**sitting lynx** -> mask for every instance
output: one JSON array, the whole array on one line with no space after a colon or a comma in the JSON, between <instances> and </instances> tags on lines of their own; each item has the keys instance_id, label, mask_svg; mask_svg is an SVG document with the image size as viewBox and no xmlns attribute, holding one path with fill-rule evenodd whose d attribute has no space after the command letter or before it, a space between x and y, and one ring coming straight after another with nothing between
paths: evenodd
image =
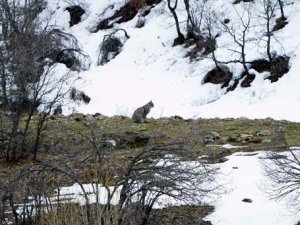
<instances>
[{"instance_id":1,"label":"sitting lynx","mask_svg":"<svg viewBox=\"0 0 300 225\"><path fill-rule=\"evenodd\" d=\"M132 117L133 122L138 123L144 123L146 119L147 114L149 113L152 107L154 107L154 105L152 101L149 102L145 105L135 110Z\"/></svg>"}]
</instances>

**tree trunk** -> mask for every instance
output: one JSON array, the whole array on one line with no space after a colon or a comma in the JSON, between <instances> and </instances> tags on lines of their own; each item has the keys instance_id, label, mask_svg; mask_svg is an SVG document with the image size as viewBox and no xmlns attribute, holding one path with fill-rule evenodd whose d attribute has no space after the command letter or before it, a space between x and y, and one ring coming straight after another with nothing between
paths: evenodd
<instances>
[{"instance_id":1,"label":"tree trunk","mask_svg":"<svg viewBox=\"0 0 300 225\"><path fill-rule=\"evenodd\" d=\"M282 20L286 20L286 18L284 14L284 8L283 1L282 0L278 0L278 1L280 8L281 14L281 18Z\"/></svg>"},{"instance_id":2,"label":"tree trunk","mask_svg":"<svg viewBox=\"0 0 300 225\"><path fill-rule=\"evenodd\" d=\"M175 21L176 29L178 37L175 40L173 46L178 45L179 43L179 45L184 43L185 38L183 34L181 33L179 23L178 17L176 13L176 11L178 0L176 0L174 5L172 8L171 4L171 0L168 0L168 7L173 16Z\"/></svg>"}]
</instances>

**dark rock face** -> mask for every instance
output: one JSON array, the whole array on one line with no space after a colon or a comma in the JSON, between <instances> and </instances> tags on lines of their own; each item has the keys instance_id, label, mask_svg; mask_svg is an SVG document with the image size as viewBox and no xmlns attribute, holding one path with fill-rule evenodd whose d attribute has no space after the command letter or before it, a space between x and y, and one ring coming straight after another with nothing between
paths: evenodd
<instances>
[{"instance_id":1,"label":"dark rock face","mask_svg":"<svg viewBox=\"0 0 300 225\"><path fill-rule=\"evenodd\" d=\"M116 11L114 15L108 18L101 21L100 22L97 26L96 30L94 31L96 32L100 30L107 29L109 29L113 27L114 23L121 23L129 21L135 17L138 12L138 10L134 7L133 7L128 3L122 7L117 11Z\"/></svg>"},{"instance_id":2,"label":"dark rock face","mask_svg":"<svg viewBox=\"0 0 300 225\"><path fill-rule=\"evenodd\" d=\"M99 65L103 65L107 63L116 57L121 51L121 49L124 43L122 43L118 36L112 35L107 35L109 36L105 36L100 48L101 57L99 57Z\"/></svg>"},{"instance_id":3,"label":"dark rock face","mask_svg":"<svg viewBox=\"0 0 300 225\"><path fill-rule=\"evenodd\" d=\"M75 54L74 51L66 49L67 50L53 49L46 57L50 59L55 63L61 63L65 65L68 68L74 71L78 71L80 67L80 63Z\"/></svg>"},{"instance_id":4,"label":"dark rock face","mask_svg":"<svg viewBox=\"0 0 300 225\"><path fill-rule=\"evenodd\" d=\"M130 1L127 3L122 7L119 10L115 11L114 15L99 22L96 28L93 32L98 32L99 30L108 29L112 28L113 27L115 23L121 23L126 22L131 20L136 16L140 9L130 4ZM148 10L145 11L143 16L145 17L146 15L150 13L151 7L153 7L161 2L163 0L145 0L145 6L149 6Z\"/></svg>"},{"instance_id":5,"label":"dark rock face","mask_svg":"<svg viewBox=\"0 0 300 225\"><path fill-rule=\"evenodd\" d=\"M257 59L259 60L255 60L251 62L251 64L250 68L255 70L260 73L262 72L269 71L270 71L271 66L269 61L265 59Z\"/></svg>"},{"instance_id":6,"label":"dark rock face","mask_svg":"<svg viewBox=\"0 0 300 225\"><path fill-rule=\"evenodd\" d=\"M222 88L225 87L227 87L229 83L232 78L232 74L227 66L223 65L220 65L218 68L216 67L212 70L207 73L203 80L203 83L209 83L218 84L222 84Z\"/></svg>"},{"instance_id":7,"label":"dark rock face","mask_svg":"<svg viewBox=\"0 0 300 225\"><path fill-rule=\"evenodd\" d=\"M265 72L270 72L270 75L265 79L269 79L272 82L276 82L285 74L289 71L289 60L290 58L286 56L277 56L273 58L271 64L268 60L264 59L259 59L255 60L250 63L250 69L253 69L260 73ZM232 91L236 88L240 80L244 79L241 83L241 87L245 88L250 87L255 78L255 74L246 74L246 72L243 72L241 76L242 77L235 81L234 85L233 85L227 89L227 92Z\"/></svg>"},{"instance_id":8,"label":"dark rock face","mask_svg":"<svg viewBox=\"0 0 300 225\"><path fill-rule=\"evenodd\" d=\"M286 56L277 56L277 57L273 59L270 70L271 75L266 79L269 79L273 84L273 82L277 82L284 74L288 73L289 69L289 62L290 58Z\"/></svg>"},{"instance_id":9,"label":"dark rock face","mask_svg":"<svg viewBox=\"0 0 300 225\"><path fill-rule=\"evenodd\" d=\"M74 25L79 24L77 23L81 22L81 17L85 12L86 11L79 6L77 5L73 6L70 6L65 9L70 13L70 21L69 23L71 28Z\"/></svg>"},{"instance_id":10,"label":"dark rock face","mask_svg":"<svg viewBox=\"0 0 300 225\"><path fill-rule=\"evenodd\" d=\"M247 75L246 75L245 79L242 81L241 86L242 87L246 88L244 87L250 87L252 82L254 81L255 77L255 75L251 74Z\"/></svg>"},{"instance_id":11,"label":"dark rock face","mask_svg":"<svg viewBox=\"0 0 300 225\"><path fill-rule=\"evenodd\" d=\"M234 91L239 83L239 80L238 79L234 81L233 85L232 85L227 88L227 92Z\"/></svg>"}]
</instances>

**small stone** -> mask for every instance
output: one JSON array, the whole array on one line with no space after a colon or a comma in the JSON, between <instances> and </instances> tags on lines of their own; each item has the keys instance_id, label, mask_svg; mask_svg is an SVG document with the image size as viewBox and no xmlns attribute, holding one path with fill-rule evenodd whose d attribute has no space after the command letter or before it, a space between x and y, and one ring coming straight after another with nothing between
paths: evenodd
<instances>
[{"instance_id":1,"label":"small stone","mask_svg":"<svg viewBox=\"0 0 300 225\"><path fill-rule=\"evenodd\" d=\"M227 139L228 142L237 142L237 138L232 136L229 136Z\"/></svg>"},{"instance_id":2,"label":"small stone","mask_svg":"<svg viewBox=\"0 0 300 225\"><path fill-rule=\"evenodd\" d=\"M225 20L224 18L224 23L227 24L230 22L230 19L226 18Z\"/></svg>"},{"instance_id":3,"label":"small stone","mask_svg":"<svg viewBox=\"0 0 300 225\"><path fill-rule=\"evenodd\" d=\"M216 132L211 132L210 134L211 136L214 140L219 139L220 139L220 135Z\"/></svg>"},{"instance_id":4,"label":"small stone","mask_svg":"<svg viewBox=\"0 0 300 225\"><path fill-rule=\"evenodd\" d=\"M252 200L248 198L244 198L242 201L246 203L252 203L253 201Z\"/></svg>"},{"instance_id":5,"label":"small stone","mask_svg":"<svg viewBox=\"0 0 300 225\"><path fill-rule=\"evenodd\" d=\"M176 115L174 116L173 117L173 118L178 120L182 120L184 119L180 116Z\"/></svg>"},{"instance_id":6,"label":"small stone","mask_svg":"<svg viewBox=\"0 0 300 225\"><path fill-rule=\"evenodd\" d=\"M239 136L243 139L249 139L254 136L251 134L242 134Z\"/></svg>"},{"instance_id":7,"label":"small stone","mask_svg":"<svg viewBox=\"0 0 300 225\"><path fill-rule=\"evenodd\" d=\"M207 143L211 143L218 139L220 139L220 137L218 133L216 132L210 132L209 134L204 137L204 141L207 145Z\"/></svg>"},{"instance_id":8,"label":"small stone","mask_svg":"<svg viewBox=\"0 0 300 225\"><path fill-rule=\"evenodd\" d=\"M254 136L250 138L249 142L252 143L261 143L262 141L262 139L261 138L257 136Z\"/></svg>"},{"instance_id":9,"label":"small stone","mask_svg":"<svg viewBox=\"0 0 300 225\"><path fill-rule=\"evenodd\" d=\"M272 133L268 130L263 130L265 131L258 131L256 135L259 136L270 136L271 134Z\"/></svg>"},{"instance_id":10,"label":"small stone","mask_svg":"<svg viewBox=\"0 0 300 225\"><path fill-rule=\"evenodd\" d=\"M266 139L261 142L263 143L271 143L272 142L271 139Z\"/></svg>"},{"instance_id":11,"label":"small stone","mask_svg":"<svg viewBox=\"0 0 300 225\"><path fill-rule=\"evenodd\" d=\"M228 140L226 139L228 138L222 137L220 140L221 144L226 144Z\"/></svg>"},{"instance_id":12,"label":"small stone","mask_svg":"<svg viewBox=\"0 0 300 225\"><path fill-rule=\"evenodd\" d=\"M98 117L103 115L100 113L96 113L92 115L94 116L92 117Z\"/></svg>"}]
</instances>

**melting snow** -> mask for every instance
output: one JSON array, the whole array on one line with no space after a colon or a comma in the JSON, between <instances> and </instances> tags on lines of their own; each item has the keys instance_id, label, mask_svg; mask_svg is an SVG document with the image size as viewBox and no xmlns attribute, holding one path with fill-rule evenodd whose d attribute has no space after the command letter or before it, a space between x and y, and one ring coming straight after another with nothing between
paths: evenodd
<instances>
[{"instance_id":1,"label":"melting snow","mask_svg":"<svg viewBox=\"0 0 300 225\"><path fill-rule=\"evenodd\" d=\"M257 154L241 153L236 153L228 157L229 160L219 165L221 174L220 180L224 180L227 184L224 186L230 190L228 194L223 195L213 204L215 207L215 212L207 216L206 219L211 221L213 225L264 225L295 225L300 219L300 214L291 209L287 201L279 201L271 200L265 191L264 187L266 178L264 176L264 172L261 166L260 158L265 157L265 152L257 152ZM253 203L248 203L241 201L246 198L251 199Z\"/></svg>"}]
</instances>

